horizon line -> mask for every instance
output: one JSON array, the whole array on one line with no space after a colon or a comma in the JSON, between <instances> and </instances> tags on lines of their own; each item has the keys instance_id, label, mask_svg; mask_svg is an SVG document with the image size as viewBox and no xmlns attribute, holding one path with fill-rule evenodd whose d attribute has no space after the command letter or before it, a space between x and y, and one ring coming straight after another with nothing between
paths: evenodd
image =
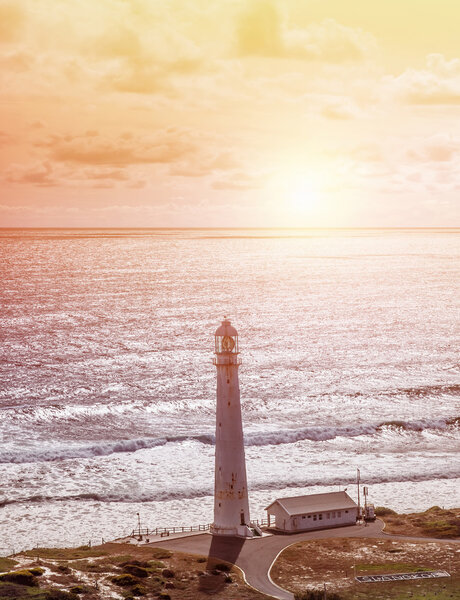
<instances>
[{"instance_id":1,"label":"horizon line","mask_svg":"<svg viewBox=\"0 0 460 600\"><path fill-rule=\"evenodd\" d=\"M106 226L102 227L96 226L24 226L4 227L0 226L0 231L23 230L125 230L225 230L270 230L291 231L308 230L312 231L317 230L437 230L441 229L450 230L460 229L460 225L456 226L359 226L337 227L299 227L255 226L251 227L243 226L213 226L209 227L203 226L147 226L133 226L129 227L123 226Z\"/></svg>"}]
</instances>

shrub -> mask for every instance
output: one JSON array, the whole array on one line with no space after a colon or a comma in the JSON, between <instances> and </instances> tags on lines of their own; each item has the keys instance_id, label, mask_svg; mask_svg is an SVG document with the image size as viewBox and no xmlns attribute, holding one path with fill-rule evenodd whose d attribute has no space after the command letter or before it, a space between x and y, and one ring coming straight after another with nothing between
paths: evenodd
<instances>
[{"instance_id":1,"label":"shrub","mask_svg":"<svg viewBox=\"0 0 460 600\"><path fill-rule=\"evenodd\" d=\"M232 568L228 565L224 563L219 563L215 565L215 569L219 571L225 572L229 572L231 569Z\"/></svg>"},{"instance_id":2,"label":"shrub","mask_svg":"<svg viewBox=\"0 0 460 600\"><path fill-rule=\"evenodd\" d=\"M204 557L200 557L196 559L196 562L201 563L203 563L207 561L208 560Z\"/></svg>"},{"instance_id":3,"label":"shrub","mask_svg":"<svg viewBox=\"0 0 460 600\"><path fill-rule=\"evenodd\" d=\"M438 512L442 511L442 510L439 506L435 505L426 510L425 513Z\"/></svg>"},{"instance_id":4,"label":"shrub","mask_svg":"<svg viewBox=\"0 0 460 600\"><path fill-rule=\"evenodd\" d=\"M38 581L36 577L28 570L20 570L18 571L10 572L0 575L0 581L15 583L31 587L38 587Z\"/></svg>"},{"instance_id":5,"label":"shrub","mask_svg":"<svg viewBox=\"0 0 460 600\"><path fill-rule=\"evenodd\" d=\"M172 556L172 552L168 550L161 548L152 548L152 557L155 559L164 559L169 558Z\"/></svg>"},{"instance_id":6,"label":"shrub","mask_svg":"<svg viewBox=\"0 0 460 600\"><path fill-rule=\"evenodd\" d=\"M64 564L61 564L57 566L57 570L61 573L66 574L70 574L71 572L71 570L68 565Z\"/></svg>"},{"instance_id":7,"label":"shrub","mask_svg":"<svg viewBox=\"0 0 460 600\"><path fill-rule=\"evenodd\" d=\"M451 522L442 520L438 521L432 521L425 523L422 527L423 532L434 537L446 538L450 538L457 537L460 533L460 523Z\"/></svg>"},{"instance_id":8,"label":"shrub","mask_svg":"<svg viewBox=\"0 0 460 600\"><path fill-rule=\"evenodd\" d=\"M133 564L128 564L123 566L123 568L125 572L130 574L136 577L143 578L149 577L149 573L147 569L141 566L140 566Z\"/></svg>"},{"instance_id":9,"label":"shrub","mask_svg":"<svg viewBox=\"0 0 460 600\"><path fill-rule=\"evenodd\" d=\"M72 587L71 587L69 591L74 594L85 594L90 592L90 589L87 587L83 585L76 585Z\"/></svg>"},{"instance_id":10,"label":"shrub","mask_svg":"<svg viewBox=\"0 0 460 600\"><path fill-rule=\"evenodd\" d=\"M17 561L9 558L6 558L0 557L0 572L2 572L9 571L15 567L18 563Z\"/></svg>"},{"instance_id":11,"label":"shrub","mask_svg":"<svg viewBox=\"0 0 460 600\"><path fill-rule=\"evenodd\" d=\"M138 583L137 579L130 574L125 573L127 574L122 574L111 578L112 583L121 587L128 587L136 585Z\"/></svg>"},{"instance_id":12,"label":"shrub","mask_svg":"<svg viewBox=\"0 0 460 600\"><path fill-rule=\"evenodd\" d=\"M40 567L33 567L28 569L34 576L38 576L38 577L42 576L45 572L45 569L44 569Z\"/></svg>"},{"instance_id":13,"label":"shrub","mask_svg":"<svg viewBox=\"0 0 460 600\"><path fill-rule=\"evenodd\" d=\"M78 596L75 594L67 592L62 590L54 589L45 590L44 600L78 600Z\"/></svg>"},{"instance_id":14,"label":"shrub","mask_svg":"<svg viewBox=\"0 0 460 600\"><path fill-rule=\"evenodd\" d=\"M174 570L173 572L172 570L165 568L167 569L163 569L162 574L163 577L168 578L174 578L175 576Z\"/></svg>"},{"instance_id":15,"label":"shrub","mask_svg":"<svg viewBox=\"0 0 460 600\"><path fill-rule=\"evenodd\" d=\"M152 569L163 569L167 566L161 561L157 560L152 560L148 562L148 567Z\"/></svg>"},{"instance_id":16,"label":"shrub","mask_svg":"<svg viewBox=\"0 0 460 600\"><path fill-rule=\"evenodd\" d=\"M149 563L153 561L146 562L148 561L140 561L135 559L131 559L120 563L120 567L125 567L128 565L140 566L141 567L147 568L151 565Z\"/></svg>"},{"instance_id":17,"label":"shrub","mask_svg":"<svg viewBox=\"0 0 460 600\"><path fill-rule=\"evenodd\" d=\"M393 510L387 507L376 507L375 510L375 515L378 516L382 516L397 515L396 511Z\"/></svg>"},{"instance_id":18,"label":"shrub","mask_svg":"<svg viewBox=\"0 0 460 600\"><path fill-rule=\"evenodd\" d=\"M313 589L311 590L307 590L303 592L297 592L294 596L295 600L324 600L324 590L319 590ZM328 600L342 600L343 597L336 593L327 591L327 596Z\"/></svg>"},{"instance_id":19,"label":"shrub","mask_svg":"<svg viewBox=\"0 0 460 600\"><path fill-rule=\"evenodd\" d=\"M143 596L146 594L146 590L142 585L138 584L134 586L133 586L131 590L132 595L135 596Z\"/></svg>"}]
</instances>

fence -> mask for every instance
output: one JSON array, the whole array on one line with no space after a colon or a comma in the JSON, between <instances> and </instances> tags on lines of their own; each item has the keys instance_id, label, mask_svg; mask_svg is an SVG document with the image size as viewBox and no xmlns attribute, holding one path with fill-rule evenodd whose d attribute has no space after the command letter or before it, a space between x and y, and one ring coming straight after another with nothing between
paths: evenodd
<instances>
[{"instance_id":1,"label":"fence","mask_svg":"<svg viewBox=\"0 0 460 600\"><path fill-rule=\"evenodd\" d=\"M184 533L191 532L206 531L210 529L210 524L201 524L203 525L190 526L186 527L184 526L180 527L160 528L148 529L150 528L141 528L133 529L129 537L154 536L168 535L172 533Z\"/></svg>"},{"instance_id":2,"label":"fence","mask_svg":"<svg viewBox=\"0 0 460 600\"><path fill-rule=\"evenodd\" d=\"M147 528L139 528L133 529L129 537L159 536L166 536L177 533L184 533L206 531L210 530L211 524L202 524L200 525L190 526L155 528L151 529ZM254 519L250 523L261 527L268 525L268 519Z\"/></svg>"}]
</instances>

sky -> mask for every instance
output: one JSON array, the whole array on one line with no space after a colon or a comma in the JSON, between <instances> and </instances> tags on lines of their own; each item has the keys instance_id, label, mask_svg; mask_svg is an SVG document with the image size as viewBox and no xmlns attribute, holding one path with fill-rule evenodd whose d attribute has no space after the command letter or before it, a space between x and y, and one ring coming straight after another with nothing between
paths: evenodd
<instances>
[{"instance_id":1,"label":"sky","mask_svg":"<svg viewBox=\"0 0 460 600\"><path fill-rule=\"evenodd\" d=\"M446 227L460 226L460 2L451 0L179 0L0 0L0 227Z\"/></svg>"}]
</instances>

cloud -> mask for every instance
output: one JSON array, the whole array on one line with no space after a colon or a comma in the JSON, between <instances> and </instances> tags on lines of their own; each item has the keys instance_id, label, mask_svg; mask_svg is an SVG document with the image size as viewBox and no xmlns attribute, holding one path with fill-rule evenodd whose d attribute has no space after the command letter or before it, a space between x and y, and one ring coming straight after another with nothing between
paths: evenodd
<instances>
[{"instance_id":1,"label":"cloud","mask_svg":"<svg viewBox=\"0 0 460 600\"><path fill-rule=\"evenodd\" d=\"M141 137L127 133L112 137L101 135L94 131L90 131L85 134L77 136L60 135L52 136L47 142L39 144L47 147L53 159L62 162L86 165L98 165L123 166L139 164L172 163L193 152L195 147L188 132L170 128L148 137Z\"/></svg>"},{"instance_id":2,"label":"cloud","mask_svg":"<svg viewBox=\"0 0 460 600\"><path fill-rule=\"evenodd\" d=\"M285 50L280 17L276 9L272 3L267 1L258 1L252 5L248 11L241 15L236 29L238 50L241 55L278 56L284 54Z\"/></svg>"},{"instance_id":3,"label":"cloud","mask_svg":"<svg viewBox=\"0 0 460 600\"><path fill-rule=\"evenodd\" d=\"M342 97L344 98L337 98L331 101L328 101L321 111L321 115L329 119L338 120L344 120L356 118L360 116L361 112L354 102L349 98Z\"/></svg>"},{"instance_id":4,"label":"cloud","mask_svg":"<svg viewBox=\"0 0 460 600\"><path fill-rule=\"evenodd\" d=\"M240 191L256 189L262 187L261 179L243 172L235 172L226 177L216 180L212 184L212 188L216 190L240 190Z\"/></svg>"},{"instance_id":5,"label":"cloud","mask_svg":"<svg viewBox=\"0 0 460 600\"><path fill-rule=\"evenodd\" d=\"M460 59L456 58L448 60L441 54L429 54L426 59L426 68L421 70L411 68L396 77L388 77L384 79L384 83L394 95L406 103L417 105L460 105Z\"/></svg>"},{"instance_id":6,"label":"cloud","mask_svg":"<svg viewBox=\"0 0 460 600\"><path fill-rule=\"evenodd\" d=\"M407 156L410 160L418 162L447 163L453 160L460 152L460 141L447 134L439 134L425 139L420 139L407 151Z\"/></svg>"},{"instance_id":7,"label":"cloud","mask_svg":"<svg viewBox=\"0 0 460 600\"><path fill-rule=\"evenodd\" d=\"M283 21L274 4L269 1L258 1L240 16L236 29L237 51L240 56L257 56L321 61L333 63L340 63L365 59L376 48L376 41L372 35L361 30L345 26L332 19L326 19L319 23L314 23L302 29L290 28Z\"/></svg>"},{"instance_id":8,"label":"cloud","mask_svg":"<svg viewBox=\"0 0 460 600\"><path fill-rule=\"evenodd\" d=\"M25 21L25 16L22 9L17 2L7 2L0 4L0 42L8 42L15 41L19 36Z\"/></svg>"},{"instance_id":9,"label":"cloud","mask_svg":"<svg viewBox=\"0 0 460 600\"><path fill-rule=\"evenodd\" d=\"M86 50L90 59L96 63L105 63L107 71L103 81L117 91L142 94L148 94L162 92L170 88L170 78L179 75L188 75L200 69L202 65L202 55L197 45L177 30L168 30L162 22L154 22L152 30L147 29L144 24L135 27L114 21L99 35L88 42Z\"/></svg>"},{"instance_id":10,"label":"cloud","mask_svg":"<svg viewBox=\"0 0 460 600\"><path fill-rule=\"evenodd\" d=\"M170 174L174 176L189 177L202 177L211 174L215 172L232 170L240 167L240 163L234 157L230 152L226 151L217 154L195 153L189 157L187 161L177 163L172 165L170 169Z\"/></svg>"},{"instance_id":11,"label":"cloud","mask_svg":"<svg viewBox=\"0 0 460 600\"><path fill-rule=\"evenodd\" d=\"M59 184L58 180L54 177L53 170L49 162L45 161L28 166L26 165L12 165L8 170L6 174L6 181L10 183L15 183L28 184L40 187L52 187Z\"/></svg>"}]
</instances>

